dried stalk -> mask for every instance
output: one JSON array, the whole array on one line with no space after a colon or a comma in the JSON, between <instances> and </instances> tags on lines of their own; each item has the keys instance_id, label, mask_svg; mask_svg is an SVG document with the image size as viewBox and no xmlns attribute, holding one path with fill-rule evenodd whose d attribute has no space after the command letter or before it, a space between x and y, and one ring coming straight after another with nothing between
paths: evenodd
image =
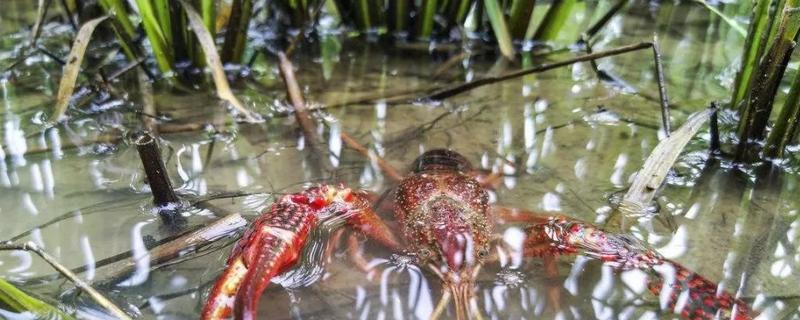
<instances>
[{"instance_id":1,"label":"dried stalk","mask_svg":"<svg viewBox=\"0 0 800 320\"><path fill-rule=\"evenodd\" d=\"M72 282L75 286L88 294L92 299L111 313L118 319L132 319L126 313L107 298L97 291L87 283L82 280L70 270L58 262L55 258L51 256L31 241L23 244L0 244L0 251L6 250L23 251L33 252L39 256L61 274Z\"/></svg>"},{"instance_id":2,"label":"dried stalk","mask_svg":"<svg viewBox=\"0 0 800 320\"><path fill-rule=\"evenodd\" d=\"M674 164L683 149L690 140L699 130L706 121L717 111L714 107L698 112L689 117L685 124L675 131L667 138L661 141L653 150L637 174L631 186L623 198L618 209L615 214L621 213L622 218L627 217L637 217L646 215L646 210L665 179L669 170ZM623 223L620 227L626 227Z\"/></svg>"}]
</instances>

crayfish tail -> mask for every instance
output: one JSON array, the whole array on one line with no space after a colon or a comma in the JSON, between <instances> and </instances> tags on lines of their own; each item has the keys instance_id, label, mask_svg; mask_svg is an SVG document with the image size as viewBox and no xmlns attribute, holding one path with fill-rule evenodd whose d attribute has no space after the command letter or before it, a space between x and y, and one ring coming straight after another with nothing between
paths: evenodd
<instances>
[{"instance_id":1,"label":"crayfish tail","mask_svg":"<svg viewBox=\"0 0 800 320\"><path fill-rule=\"evenodd\" d=\"M749 307L747 303L733 296L726 290L720 288L713 282L699 275L676 263L669 261L664 261L665 268L659 268L659 279L649 282L648 287L651 292L659 297L662 302L662 308L666 307L678 313L684 318L699 319L720 319L749 320L756 317L757 313Z\"/></svg>"}]
</instances>

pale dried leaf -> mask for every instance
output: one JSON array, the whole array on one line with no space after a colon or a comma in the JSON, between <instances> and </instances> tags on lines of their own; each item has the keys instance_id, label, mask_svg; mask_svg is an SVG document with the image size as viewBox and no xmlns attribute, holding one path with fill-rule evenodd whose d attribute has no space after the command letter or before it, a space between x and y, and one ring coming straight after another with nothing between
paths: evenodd
<instances>
[{"instance_id":1,"label":"pale dried leaf","mask_svg":"<svg viewBox=\"0 0 800 320\"><path fill-rule=\"evenodd\" d=\"M256 122L260 121L260 116L248 110L235 96L231 90L224 71L223 66L215 45L213 38L206 28L201 16L194 10L192 6L185 1L181 0L181 3L189 19L190 27L197 37L205 55L207 64L211 69L213 78L219 98L227 101L250 122Z\"/></svg>"},{"instance_id":2,"label":"pale dried leaf","mask_svg":"<svg viewBox=\"0 0 800 320\"><path fill-rule=\"evenodd\" d=\"M80 29L74 41L70 52L64 65L58 91L54 114L51 118L51 122L58 122L64 119L66 111L70 101L80 71L80 67L87 47L93 33L97 26L110 16L104 16L86 22Z\"/></svg>"}]
</instances>

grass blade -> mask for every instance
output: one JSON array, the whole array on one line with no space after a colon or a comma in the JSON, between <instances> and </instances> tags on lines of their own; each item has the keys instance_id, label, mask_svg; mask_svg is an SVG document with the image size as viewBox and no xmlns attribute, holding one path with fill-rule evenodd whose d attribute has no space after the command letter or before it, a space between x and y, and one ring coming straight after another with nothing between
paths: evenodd
<instances>
[{"instance_id":1,"label":"grass blade","mask_svg":"<svg viewBox=\"0 0 800 320\"><path fill-rule=\"evenodd\" d=\"M171 51L167 51L168 45L164 33L159 24L154 10L149 1L150 0L135 0L142 20L142 25L152 48L155 59L160 70L164 73L172 72L174 61Z\"/></svg>"},{"instance_id":2,"label":"grass blade","mask_svg":"<svg viewBox=\"0 0 800 320\"><path fill-rule=\"evenodd\" d=\"M514 60L515 52L510 34L504 18L503 12L497 0L484 0L487 15L489 19L501 52L507 59Z\"/></svg>"},{"instance_id":3,"label":"grass blade","mask_svg":"<svg viewBox=\"0 0 800 320\"><path fill-rule=\"evenodd\" d=\"M552 41L556 39L560 31L569 17L576 2L576 0L564 0L562 1L555 1L546 14L541 24L534 35L534 40L543 41Z\"/></svg>"},{"instance_id":4,"label":"grass blade","mask_svg":"<svg viewBox=\"0 0 800 320\"><path fill-rule=\"evenodd\" d=\"M211 35L205 27L202 19L196 11L184 0L179 0L183 7L189 19L190 26L199 41L204 53L208 67L211 68L213 78L219 98L228 102L249 122L256 122L260 121L260 116L248 110L236 97L231 90L228 82L218 53Z\"/></svg>"},{"instance_id":5,"label":"grass blade","mask_svg":"<svg viewBox=\"0 0 800 320\"><path fill-rule=\"evenodd\" d=\"M729 25L729 26L743 37L747 37L747 31L738 23L734 20L718 10L713 6L703 0L694 0L695 2L700 4L707 8L710 11L718 16ZM763 2L769 2L767 1L760 1Z\"/></svg>"},{"instance_id":6,"label":"grass blade","mask_svg":"<svg viewBox=\"0 0 800 320\"><path fill-rule=\"evenodd\" d=\"M71 98L80 71L80 67L87 47L93 33L98 25L110 16L104 16L89 21L81 27L74 41L70 52L67 58L67 63L64 65L55 104L54 112L50 120L52 122L59 122L65 118L65 114Z\"/></svg>"},{"instance_id":7,"label":"grass blade","mask_svg":"<svg viewBox=\"0 0 800 320\"><path fill-rule=\"evenodd\" d=\"M45 319L49 319L55 316L60 319L75 319L59 309L39 299L29 295L21 290L17 288L10 283L0 278L0 304L10 307L11 311L18 312L30 312L38 318Z\"/></svg>"}]
</instances>

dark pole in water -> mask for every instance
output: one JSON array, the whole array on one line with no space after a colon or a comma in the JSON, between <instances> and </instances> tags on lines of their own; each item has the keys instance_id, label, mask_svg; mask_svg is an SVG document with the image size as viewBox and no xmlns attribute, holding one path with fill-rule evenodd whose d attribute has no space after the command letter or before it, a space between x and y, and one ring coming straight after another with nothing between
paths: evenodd
<instances>
[{"instance_id":1,"label":"dark pole in water","mask_svg":"<svg viewBox=\"0 0 800 320\"><path fill-rule=\"evenodd\" d=\"M146 131L141 131L133 135L133 141L136 146L142 162L153 197L153 201L163 222L170 226L174 226L182 222L183 219L177 210L170 208L169 204L179 204L179 199L173 189L166 171L165 165L161 157L156 139Z\"/></svg>"}]
</instances>

